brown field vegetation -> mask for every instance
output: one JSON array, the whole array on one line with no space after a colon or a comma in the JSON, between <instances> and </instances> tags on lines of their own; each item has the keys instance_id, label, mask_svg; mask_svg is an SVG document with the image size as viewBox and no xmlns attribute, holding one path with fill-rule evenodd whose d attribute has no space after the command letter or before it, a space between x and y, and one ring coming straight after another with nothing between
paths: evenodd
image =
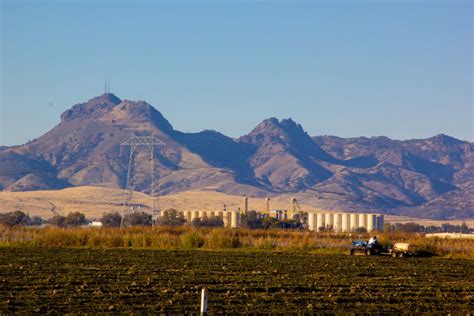
<instances>
[{"instance_id":1,"label":"brown field vegetation","mask_svg":"<svg viewBox=\"0 0 474 316\"><path fill-rule=\"evenodd\" d=\"M104 248L147 248L168 250L181 249L203 249L214 250L239 249L244 251L265 250L288 251L301 251L315 253L348 253L351 241L359 239L368 240L369 234L354 235L346 234L315 233L306 231L274 229L268 230L234 229L214 228L193 228L192 227L145 227L115 228L59 228L55 227L35 228L16 227L12 229L0 228L0 245L7 246L48 247L81 247ZM427 238L422 234L392 233L377 233L379 240L384 244L399 242L408 242L417 245L419 249L439 256L458 258L474 258L474 239L457 240L438 238Z\"/></svg>"}]
</instances>

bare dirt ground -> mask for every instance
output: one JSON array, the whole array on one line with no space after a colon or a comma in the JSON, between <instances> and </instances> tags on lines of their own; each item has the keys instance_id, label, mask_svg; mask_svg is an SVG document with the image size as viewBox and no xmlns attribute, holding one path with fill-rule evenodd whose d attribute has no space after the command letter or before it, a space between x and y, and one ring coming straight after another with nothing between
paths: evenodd
<instances>
[{"instance_id":1,"label":"bare dirt ground","mask_svg":"<svg viewBox=\"0 0 474 316\"><path fill-rule=\"evenodd\" d=\"M465 314L474 311L474 260L430 258L402 258L337 255L312 255L307 253L222 251L175 251L127 249L97 249L9 248L1 247L0 255L0 313L12 314L51 313L102 313L107 312L130 313L199 313L199 293L204 286L209 289L209 313L338 313L342 312L363 313L447 313Z\"/></svg>"}]
</instances>

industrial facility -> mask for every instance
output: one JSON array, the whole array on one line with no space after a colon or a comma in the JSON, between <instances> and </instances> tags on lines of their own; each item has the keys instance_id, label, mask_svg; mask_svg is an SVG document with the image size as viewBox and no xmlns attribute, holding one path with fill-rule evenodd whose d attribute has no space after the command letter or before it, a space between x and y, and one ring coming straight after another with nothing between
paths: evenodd
<instances>
[{"instance_id":1,"label":"industrial facility","mask_svg":"<svg viewBox=\"0 0 474 316\"><path fill-rule=\"evenodd\" d=\"M352 213L340 213L318 212L308 213L308 229L312 231L319 231L325 229L331 229L337 232L349 232L357 230L359 228L363 228L369 232L374 231L383 231L384 225L384 215L380 214Z\"/></svg>"},{"instance_id":2,"label":"industrial facility","mask_svg":"<svg viewBox=\"0 0 474 316\"><path fill-rule=\"evenodd\" d=\"M261 210L256 210L258 216L263 217L273 217L279 220L285 220L298 219L305 222L305 226L311 231L321 231L350 232L364 228L367 232L378 231L383 231L384 225L384 215L371 213L346 213L324 212L305 212L301 210L295 198L290 201L290 210L272 210L270 207L270 198L266 198L265 203ZM240 227L241 220L241 216L248 213L248 199L246 196L243 201L243 209L233 210L227 210L224 204L223 211L182 211L178 212L189 222L192 222L195 218L206 219L221 218L225 227L234 228Z\"/></svg>"},{"instance_id":3,"label":"industrial facility","mask_svg":"<svg viewBox=\"0 0 474 316\"><path fill-rule=\"evenodd\" d=\"M384 216L380 214L350 213L320 212L305 212L301 210L295 198L291 198L289 208L285 210L273 210L270 206L270 198L267 197L263 206L259 210L255 210L260 218L267 217L272 217L282 221L289 220L297 220L305 227L311 231L322 231L349 232L364 228L367 232L376 231L383 231L384 223ZM150 197L152 201L152 212L153 222L156 222L161 213L157 196L154 195L155 190L154 185L154 161L155 149L160 149L164 148L164 144L157 138L152 136L139 136L133 135L130 139L120 145L120 150L124 147L129 149L129 155L126 186L126 194L124 200L121 226L123 226L123 220L128 213L135 211L131 204L133 191L132 182L134 176L132 167L135 153L139 147L144 147L149 151L150 173ZM206 219L221 218L225 227L234 228L240 227L241 219L241 214L247 214L249 210L248 203L248 197L244 197L243 202L243 207L233 211L228 210L224 204L222 211L181 211L180 214L190 223L195 219Z\"/></svg>"}]
</instances>

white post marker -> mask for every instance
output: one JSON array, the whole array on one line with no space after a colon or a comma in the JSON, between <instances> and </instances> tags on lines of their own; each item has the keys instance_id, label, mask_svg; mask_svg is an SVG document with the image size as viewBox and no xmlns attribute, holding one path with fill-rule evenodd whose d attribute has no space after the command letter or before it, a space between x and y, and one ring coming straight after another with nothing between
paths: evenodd
<instances>
[{"instance_id":1,"label":"white post marker","mask_svg":"<svg viewBox=\"0 0 474 316\"><path fill-rule=\"evenodd\" d=\"M208 292L207 288L203 288L202 290L201 297L201 307L200 314L203 315L207 313L207 308L208 296Z\"/></svg>"}]
</instances>

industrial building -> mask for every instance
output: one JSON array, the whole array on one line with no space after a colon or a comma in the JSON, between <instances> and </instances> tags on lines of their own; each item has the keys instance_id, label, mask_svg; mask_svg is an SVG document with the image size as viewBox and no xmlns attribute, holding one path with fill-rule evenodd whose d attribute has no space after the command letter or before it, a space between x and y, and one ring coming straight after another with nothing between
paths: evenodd
<instances>
[{"instance_id":1,"label":"industrial building","mask_svg":"<svg viewBox=\"0 0 474 316\"><path fill-rule=\"evenodd\" d=\"M334 230L336 232L350 232L362 227L369 232L374 231L383 231L384 225L384 215L380 214L366 213L341 213L319 212L314 212L312 213L308 213L308 229L312 231L319 231L326 229Z\"/></svg>"},{"instance_id":2,"label":"industrial building","mask_svg":"<svg viewBox=\"0 0 474 316\"><path fill-rule=\"evenodd\" d=\"M312 231L331 230L335 232L350 232L362 227L369 232L376 231L383 231L384 223L384 215L380 214L352 213L310 212L312 213L308 213L308 229ZM224 227L233 228L240 227L241 211L183 211L185 212L180 212L187 221L190 222L197 218L213 218L217 217L222 219L224 223ZM278 211L275 215L278 216Z\"/></svg>"},{"instance_id":3,"label":"industrial building","mask_svg":"<svg viewBox=\"0 0 474 316\"><path fill-rule=\"evenodd\" d=\"M204 219L208 218L211 219L216 217L222 219L224 223L224 227L233 228L240 227L240 218L241 214L240 211L185 211L178 212L183 215L183 216L188 222L192 222L196 218Z\"/></svg>"}]
</instances>

